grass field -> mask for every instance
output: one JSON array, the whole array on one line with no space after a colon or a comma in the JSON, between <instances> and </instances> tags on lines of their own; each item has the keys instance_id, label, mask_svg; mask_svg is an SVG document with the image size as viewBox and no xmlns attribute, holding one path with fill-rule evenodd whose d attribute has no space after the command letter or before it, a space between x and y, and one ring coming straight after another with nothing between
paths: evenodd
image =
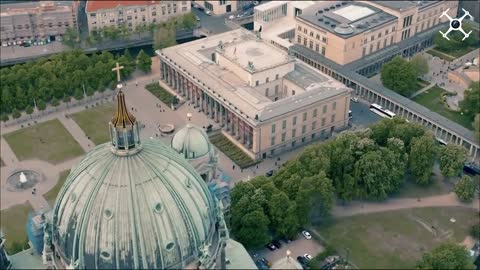
<instances>
[{"instance_id":1,"label":"grass field","mask_svg":"<svg viewBox=\"0 0 480 270\"><path fill-rule=\"evenodd\" d=\"M441 173L438 164L435 164L434 171L431 177L432 181L429 185L425 186L419 185L415 183L414 177L410 175L406 175L405 181L399 189L397 193L393 194L392 197L397 198L421 198L425 197L438 195L447 194L453 191L454 184L459 178L445 178Z\"/></svg>"},{"instance_id":2,"label":"grass field","mask_svg":"<svg viewBox=\"0 0 480 270\"><path fill-rule=\"evenodd\" d=\"M159 99L165 104L168 106L175 102L175 96L171 94L171 93L164 89L157 83L153 83L145 86L145 88Z\"/></svg>"},{"instance_id":3,"label":"grass field","mask_svg":"<svg viewBox=\"0 0 480 270\"><path fill-rule=\"evenodd\" d=\"M468 47L460 46L456 50L447 52L440 49L441 48L436 48L428 50L427 53L432 54L430 55L436 56L440 58L450 62L472 51L477 48L473 47L467 46Z\"/></svg>"},{"instance_id":4,"label":"grass field","mask_svg":"<svg viewBox=\"0 0 480 270\"><path fill-rule=\"evenodd\" d=\"M217 147L221 151L226 155L235 163L241 168L246 168L254 165L260 162L259 161L255 161L246 154L226 137L222 133L215 135L210 138L211 143Z\"/></svg>"},{"instance_id":5,"label":"grass field","mask_svg":"<svg viewBox=\"0 0 480 270\"><path fill-rule=\"evenodd\" d=\"M6 246L5 247L8 254L13 254L18 252L22 250L25 245L27 241L26 225L27 223L28 214L33 211L33 210L29 203L25 202L24 204L16 205L9 208L0 211L0 227L7 241L5 242Z\"/></svg>"},{"instance_id":6,"label":"grass field","mask_svg":"<svg viewBox=\"0 0 480 270\"><path fill-rule=\"evenodd\" d=\"M92 108L70 115L71 117L80 127L95 145L98 145L109 141L110 140L108 124L115 112L116 108L114 103L108 103L97 107Z\"/></svg>"},{"instance_id":7,"label":"grass field","mask_svg":"<svg viewBox=\"0 0 480 270\"><path fill-rule=\"evenodd\" d=\"M51 207L53 207L57 196L61 188L65 182L70 172L70 170L68 170L60 172L59 177L59 178L56 184L53 188L43 195L48 202Z\"/></svg>"},{"instance_id":8,"label":"grass field","mask_svg":"<svg viewBox=\"0 0 480 270\"><path fill-rule=\"evenodd\" d=\"M378 268L386 269L401 268L412 269L417 261L422 255L441 243L449 240L459 243L463 242L469 231L471 226L479 222L478 213L472 209L456 207L445 207L441 208L421 208L400 210L349 217L334 220L327 224L319 225L317 231L332 245L338 250L350 250L350 261L359 268L371 269ZM455 219L455 223L450 222L451 217Z\"/></svg>"},{"instance_id":9,"label":"grass field","mask_svg":"<svg viewBox=\"0 0 480 270\"><path fill-rule=\"evenodd\" d=\"M47 161L51 163L56 164L64 161L84 154L83 150L79 144L66 129L59 120L55 119L9 133L4 135L4 137L12 149L19 160L36 159Z\"/></svg>"},{"instance_id":10,"label":"grass field","mask_svg":"<svg viewBox=\"0 0 480 270\"><path fill-rule=\"evenodd\" d=\"M468 117L463 115L459 112L453 111L447 108L442 101L442 94L447 93L447 91L437 86L433 86L433 87L429 89L423 93L413 98L414 101L420 104L433 111L438 113L451 120L469 129L473 129L471 121Z\"/></svg>"}]
</instances>

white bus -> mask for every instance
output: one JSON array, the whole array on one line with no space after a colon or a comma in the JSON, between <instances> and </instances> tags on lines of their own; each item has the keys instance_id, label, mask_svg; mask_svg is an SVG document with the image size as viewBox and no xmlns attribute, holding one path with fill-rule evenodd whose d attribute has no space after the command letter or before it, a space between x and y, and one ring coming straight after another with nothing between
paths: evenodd
<instances>
[{"instance_id":1,"label":"white bus","mask_svg":"<svg viewBox=\"0 0 480 270\"><path fill-rule=\"evenodd\" d=\"M382 117L386 118L390 118L390 119L396 116L394 113L384 108L377 104L374 103L370 105L370 110L376 114Z\"/></svg>"}]
</instances>

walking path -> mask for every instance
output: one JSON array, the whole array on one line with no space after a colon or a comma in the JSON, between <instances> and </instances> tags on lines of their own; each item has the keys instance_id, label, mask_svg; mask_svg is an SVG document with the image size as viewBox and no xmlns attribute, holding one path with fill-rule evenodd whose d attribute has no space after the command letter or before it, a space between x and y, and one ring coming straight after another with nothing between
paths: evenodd
<instances>
[{"instance_id":1,"label":"walking path","mask_svg":"<svg viewBox=\"0 0 480 270\"><path fill-rule=\"evenodd\" d=\"M424 92L434 86L435 86L435 83L430 83L429 85L421 89L410 96L410 99L412 99L416 96Z\"/></svg>"},{"instance_id":2,"label":"walking path","mask_svg":"<svg viewBox=\"0 0 480 270\"><path fill-rule=\"evenodd\" d=\"M83 149L86 153L87 152L92 149L96 145L90 140L89 140L84 132L72 118L67 118L63 115L59 117L58 118L63 125L69 132L80 145Z\"/></svg>"},{"instance_id":3,"label":"walking path","mask_svg":"<svg viewBox=\"0 0 480 270\"><path fill-rule=\"evenodd\" d=\"M6 141L3 136L1 137L0 138L0 143L1 155L2 159L6 166L11 166L16 163L18 163L18 160L12 149L11 149L9 145Z\"/></svg>"},{"instance_id":4,"label":"walking path","mask_svg":"<svg viewBox=\"0 0 480 270\"><path fill-rule=\"evenodd\" d=\"M389 211L403 209L411 208L434 207L443 207L458 206L480 210L480 202L477 196L472 203L463 203L458 200L455 193L452 192L448 194L428 197L420 199L409 198L401 199L391 199L385 202L352 202L345 206L338 205L333 207L331 212L334 217L346 217L355 215Z\"/></svg>"}]
</instances>

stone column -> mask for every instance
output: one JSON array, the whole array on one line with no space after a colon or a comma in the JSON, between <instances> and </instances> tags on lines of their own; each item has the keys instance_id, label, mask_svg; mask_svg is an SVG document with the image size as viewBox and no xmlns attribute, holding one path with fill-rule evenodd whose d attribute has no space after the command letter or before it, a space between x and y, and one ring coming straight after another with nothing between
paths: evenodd
<instances>
[{"instance_id":1,"label":"stone column","mask_svg":"<svg viewBox=\"0 0 480 270\"><path fill-rule=\"evenodd\" d=\"M218 123L219 121L219 115L220 113L219 110L220 112L219 107L219 103L216 101L214 101L215 113L215 122Z\"/></svg>"}]
</instances>

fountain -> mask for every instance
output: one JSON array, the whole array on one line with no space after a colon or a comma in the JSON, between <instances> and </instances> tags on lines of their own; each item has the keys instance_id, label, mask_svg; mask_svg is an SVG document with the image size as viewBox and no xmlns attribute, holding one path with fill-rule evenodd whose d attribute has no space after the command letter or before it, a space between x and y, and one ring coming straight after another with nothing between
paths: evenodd
<instances>
[{"instance_id":1,"label":"fountain","mask_svg":"<svg viewBox=\"0 0 480 270\"><path fill-rule=\"evenodd\" d=\"M15 171L8 177L7 181L8 187L7 185L7 190L15 192L27 190L33 188L38 182L43 181L43 175L40 173L36 171L30 170L22 170L24 169Z\"/></svg>"}]
</instances>

